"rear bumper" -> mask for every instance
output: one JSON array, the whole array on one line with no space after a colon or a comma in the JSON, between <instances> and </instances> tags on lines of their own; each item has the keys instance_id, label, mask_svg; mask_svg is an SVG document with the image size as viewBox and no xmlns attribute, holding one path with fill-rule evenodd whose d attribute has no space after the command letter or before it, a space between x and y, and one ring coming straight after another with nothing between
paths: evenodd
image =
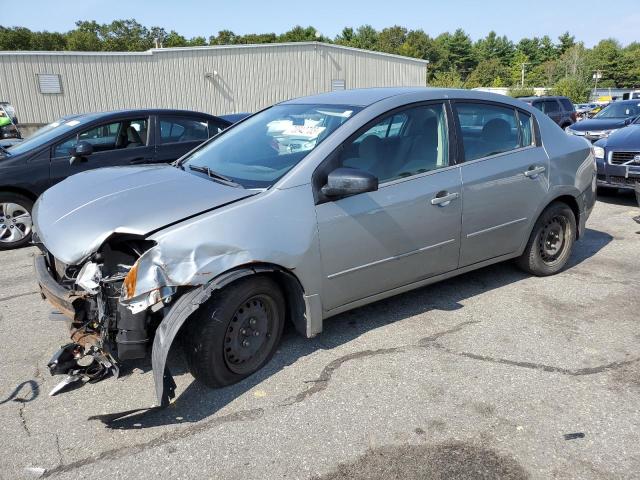
<instances>
[{"instance_id":1,"label":"rear bumper","mask_svg":"<svg viewBox=\"0 0 640 480\"><path fill-rule=\"evenodd\" d=\"M47 265L45 256L41 253L34 256L34 268L41 295L57 310L64 314L67 318L73 322L80 322L86 310L78 305L86 300L86 293L68 290L59 285L53 277Z\"/></svg>"}]
</instances>

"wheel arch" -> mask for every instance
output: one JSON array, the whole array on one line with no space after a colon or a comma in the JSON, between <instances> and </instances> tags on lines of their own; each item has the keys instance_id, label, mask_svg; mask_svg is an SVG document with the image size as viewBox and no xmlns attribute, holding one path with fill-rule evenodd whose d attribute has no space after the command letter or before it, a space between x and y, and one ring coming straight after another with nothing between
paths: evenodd
<instances>
[{"instance_id":1,"label":"wheel arch","mask_svg":"<svg viewBox=\"0 0 640 480\"><path fill-rule=\"evenodd\" d=\"M152 366L157 400L161 406L167 406L175 394L176 386L171 373L166 364L168 354L175 338L191 315L217 291L229 286L240 279L253 275L268 275L273 278L282 290L287 306L286 321L292 321L297 331L308 337L312 311L305 298L303 286L295 274L288 269L275 264L263 262L254 262L249 264L239 265L218 275L206 284L188 290L175 301L157 328L154 338L152 350Z\"/></svg>"},{"instance_id":2,"label":"wheel arch","mask_svg":"<svg viewBox=\"0 0 640 480\"><path fill-rule=\"evenodd\" d=\"M580 207L577 200L574 196L568 194L564 194L556 197L551 200L544 208L540 213L541 214L551 203L555 202L559 202L567 204L573 212L575 216L577 226L581 225L580 224L580 218L581 214ZM580 232L580 228L576 228L576 239L579 239L581 234Z\"/></svg>"},{"instance_id":3,"label":"wheel arch","mask_svg":"<svg viewBox=\"0 0 640 480\"><path fill-rule=\"evenodd\" d=\"M9 193L21 195L29 199L34 202L39 198L32 192L26 189L18 187L13 186L9 186L3 185L5 186L0 186L0 194L5 193Z\"/></svg>"}]
</instances>

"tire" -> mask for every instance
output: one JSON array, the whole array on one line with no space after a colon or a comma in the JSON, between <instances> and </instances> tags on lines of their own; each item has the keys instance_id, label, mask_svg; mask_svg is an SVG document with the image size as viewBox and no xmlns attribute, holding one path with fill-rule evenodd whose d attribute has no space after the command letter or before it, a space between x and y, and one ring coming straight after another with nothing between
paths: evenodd
<instances>
[{"instance_id":1,"label":"tire","mask_svg":"<svg viewBox=\"0 0 640 480\"><path fill-rule=\"evenodd\" d=\"M523 253L517 260L518 266L525 271L536 276L546 276L555 274L562 270L570 257L573 246L575 242L577 229L575 216L572 210L567 204L560 202L552 202L541 214L536 223Z\"/></svg>"},{"instance_id":2,"label":"tire","mask_svg":"<svg viewBox=\"0 0 640 480\"><path fill-rule=\"evenodd\" d=\"M281 290L275 282L266 276L252 276L241 280L217 292L204 304L195 313L188 323L183 340L185 354L190 371L195 378L210 387L217 388L236 383L249 376L264 366L272 357L280 341L285 321L285 303Z\"/></svg>"},{"instance_id":3,"label":"tire","mask_svg":"<svg viewBox=\"0 0 640 480\"><path fill-rule=\"evenodd\" d=\"M0 250L6 250L18 248L28 245L30 243L32 234L32 223L31 214L33 207L33 201L22 195L6 192L0 192Z\"/></svg>"}]
</instances>

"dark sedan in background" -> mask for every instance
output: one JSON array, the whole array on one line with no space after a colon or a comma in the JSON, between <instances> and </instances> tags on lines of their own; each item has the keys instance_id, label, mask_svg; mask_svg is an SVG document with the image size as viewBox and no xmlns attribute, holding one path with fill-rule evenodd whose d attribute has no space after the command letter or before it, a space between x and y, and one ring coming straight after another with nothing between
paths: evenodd
<instances>
[{"instance_id":1,"label":"dark sedan in background","mask_svg":"<svg viewBox=\"0 0 640 480\"><path fill-rule=\"evenodd\" d=\"M69 176L84 171L102 167L155 163L164 163L174 161L233 123L229 120L203 113L180 110L146 109L96 113L64 117L42 128L26 140L7 149L0 148L0 250L24 246L30 241L32 224L31 211L36 198L48 188Z\"/></svg>"},{"instance_id":2,"label":"dark sedan in background","mask_svg":"<svg viewBox=\"0 0 640 480\"><path fill-rule=\"evenodd\" d=\"M640 116L640 100L630 100L628 101L617 101L607 106L593 117L579 122L566 129L567 133L575 135L582 136L591 142L595 142L601 139L606 138L618 129L625 127L633 122L636 117Z\"/></svg>"},{"instance_id":3,"label":"dark sedan in background","mask_svg":"<svg viewBox=\"0 0 640 480\"><path fill-rule=\"evenodd\" d=\"M630 125L614 132L606 138L597 141L594 145L597 167L597 183L599 188L634 189L636 183L640 181L640 117Z\"/></svg>"}]
</instances>

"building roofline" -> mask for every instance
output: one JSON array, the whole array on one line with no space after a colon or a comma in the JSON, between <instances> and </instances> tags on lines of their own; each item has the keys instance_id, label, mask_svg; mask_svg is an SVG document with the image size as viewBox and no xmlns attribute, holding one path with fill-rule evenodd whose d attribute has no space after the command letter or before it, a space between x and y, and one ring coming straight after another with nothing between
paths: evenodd
<instances>
[{"instance_id":1,"label":"building roofline","mask_svg":"<svg viewBox=\"0 0 640 480\"><path fill-rule=\"evenodd\" d=\"M321 42L312 41L310 42L294 42L251 44L225 45L190 47L177 47L152 49L141 52L110 52L100 51L96 52L84 51L0 51L0 56L40 56L44 55L57 56L150 56L167 52L186 51L217 50L242 49L267 48L275 48L297 46L317 46L352 51L378 56L390 57L404 61L417 63L427 65L430 61L421 59L383 52L374 51L339 45Z\"/></svg>"}]
</instances>

